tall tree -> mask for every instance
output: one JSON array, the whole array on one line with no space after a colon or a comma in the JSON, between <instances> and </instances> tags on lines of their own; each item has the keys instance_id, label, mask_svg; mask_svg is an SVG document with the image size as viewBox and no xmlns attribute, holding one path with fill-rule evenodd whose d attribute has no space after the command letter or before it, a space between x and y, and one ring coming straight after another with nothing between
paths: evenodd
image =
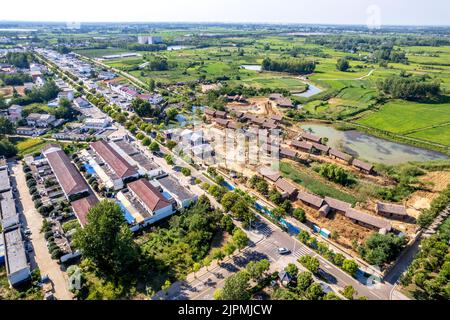
<instances>
[{"instance_id":1,"label":"tall tree","mask_svg":"<svg viewBox=\"0 0 450 320\"><path fill-rule=\"evenodd\" d=\"M93 261L100 271L107 275L118 275L127 273L132 271L137 262L139 255L138 246L133 242L132 234L127 225L120 207L116 204L110 201L104 200L89 210L87 217L87 226L83 229L79 229L74 236L74 243L77 248L81 249L84 257Z\"/></svg>"}]
</instances>

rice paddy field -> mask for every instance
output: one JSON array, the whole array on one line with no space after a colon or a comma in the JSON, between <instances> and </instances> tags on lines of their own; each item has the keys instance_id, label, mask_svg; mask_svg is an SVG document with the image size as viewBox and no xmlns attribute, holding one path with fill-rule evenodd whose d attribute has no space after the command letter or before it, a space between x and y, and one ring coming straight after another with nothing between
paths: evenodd
<instances>
[{"instance_id":1,"label":"rice paddy field","mask_svg":"<svg viewBox=\"0 0 450 320\"><path fill-rule=\"evenodd\" d=\"M329 120L342 120L355 123L382 132L399 135L445 146L449 146L450 114L450 103L423 103L394 100L390 100L380 103L378 99L377 81L405 72L413 76L427 75L430 80L440 80L443 93L450 92L450 46L404 46L395 48L407 53L408 63L389 63L383 66L360 58L370 56L369 52L347 52L308 42L305 36L296 36L266 35L262 33L257 37L226 37L210 40L208 46L202 47L193 46L179 50L152 52L138 52L143 56L105 61L107 65L128 72L146 83L151 79L164 85L193 81L200 79L225 82L232 86L240 85L256 88L284 89L293 93L306 91L305 80L291 74L242 69L241 65L260 65L265 57L275 59L292 58L289 52L294 48L301 49L298 57L316 62L315 72L308 76L309 83L320 88L323 92L309 97L292 96L293 100L298 102L308 117ZM154 56L167 58L169 70L153 71L139 67ZM77 51L92 58L110 54L124 53L122 49L95 49ZM336 67L337 59L344 57L350 58L350 69L346 72L338 71ZM168 39L174 39L176 33L167 32L161 35Z\"/></svg>"}]
</instances>

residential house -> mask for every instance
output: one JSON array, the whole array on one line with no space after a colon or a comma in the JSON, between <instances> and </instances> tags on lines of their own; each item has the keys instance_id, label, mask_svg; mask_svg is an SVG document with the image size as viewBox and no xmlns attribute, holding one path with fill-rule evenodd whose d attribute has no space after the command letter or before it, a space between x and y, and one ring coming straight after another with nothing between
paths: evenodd
<instances>
[{"instance_id":1,"label":"residential house","mask_svg":"<svg viewBox=\"0 0 450 320\"><path fill-rule=\"evenodd\" d=\"M146 225L154 223L171 215L175 212L174 211L172 203L164 197L165 196L146 179L139 179L139 180L129 183L127 187L129 191L132 195L135 200L145 209L147 215L144 215L145 218L143 224Z\"/></svg>"},{"instance_id":2,"label":"residential house","mask_svg":"<svg viewBox=\"0 0 450 320\"><path fill-rule=\"evenodd\" d=\"M286 198L292 199L296 197L298 192L298 189L292 184L285 179L283 178L281 178L277 180L275 184L276 188L281 192L283 197Z\"/></svg>"},{"instance_id":3,"label":"residential house","mask_svg":"<svg viewBox=\"0 0 450 320\"><path fill-rule=\"evenodd\" d=\"M372 174L374 169L374 167L373 165L362 161L357 159L354 159L352 163L352 165L358 169L359 170L367 174Z\"/></svg>"},{"instance_id":4,"label":"residential house","mask_svg":"<svg viewBox=\"0 0 450 320\"><path fill-rule=\"evenodd\" d=\"M384 230L389 233L392 229L391 224L387 221L366 213L350 208L346 210L345 216L351 220L355 223L372 229L376 229L380 231Z\"/></svg>"},{"instance_id":5,"label":"residential house","mask_svg":"<svg viewBox=\"0 0 450 320\"><path fill-rule=\"evenodd\" d=\"M342 161L344 163L349 164L352 160L354 158L350 155L340 151L336 149L331 148L329 152L330 157L334 159Z\"/></svg>"},{"instance_id":6,"label":"residential house","mask_svg":"<svg viewBox=\"0 0 450 320\"><path fill-rule=\"evenodd\" d=\"M21 120L22 119L22 115L23 107L18 105L13 105L8 108L8 110L9 120L13 122L17 122Z\"/></svg>"},{"instance_id":7,"label":"residential house","mask_svg":"<svg viewBox=\"0 0 450 320\"><path fill-rule=\"evenodd\" d=\"M157 180L157 181L164 191L170 194L175 200L179 208L187 208L198 200L198 196L194 194L188 190L184 187L180 185L178 181L172 177L168 176L162 178Z\"/></svg>"},{"instance_id":8,"label":"residential house","mask_svg":"<svg viewBox=\"0 0 450 320\"><path fill-rule=\"evenodd\" d=\"M410 218L408 214L405 206L401 205L384 203L380 202L377 202L375 206L376 213L381 216L398 220L406 220Z\"/></svg>"},{"instance_id":9,"label":"residential house","mask_svg":"<svg viewBox=\"0 0 450 320\"><path fill-rule=\"evenodd\" d=\"M312 142L320 144L322 143L322 138L312 134L305 132L303 132L300 136L300 138L306 141Z\"/></svg>"}]
</instances>

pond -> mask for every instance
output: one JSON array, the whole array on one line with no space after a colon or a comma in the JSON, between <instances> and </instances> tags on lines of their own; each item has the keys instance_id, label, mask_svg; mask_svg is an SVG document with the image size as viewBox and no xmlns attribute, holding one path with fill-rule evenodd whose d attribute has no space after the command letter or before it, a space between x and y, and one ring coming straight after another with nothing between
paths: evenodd
<instances>
[{"instance_id":1,"label":"pond","mask_svg":"<svg viewBox=\"0 0 450 320\"><path fill-rule=\"evenodd\" d=\"M389 141L366 134L355 130L345 131L340 131L326 125L314 124L300 126L307 131L312 130L312 133L321 137L326 137L329 139L327 143L330 147L343 149L343 151L361 159L374 163L382 163L390 165L396 165L406 163L412 161L423 161L449 159L446 155L433 151Z\"/></svg>"},{"instance_id":2,"label":"pond","mask_svg":"<svg viewBox=\"0 0 450 320\"><path fill-rule=\"evenodd\" d=\"M261 65L241 65L240 67L247 70L256 71L261 71L262 69Z\"/></svg>"},{"instance_id":3,"label":"pond","mask_svg":"<svg viewBox=\"0 0 450 320\"><path fill-rule=\"evenodd\" d=\"M293 93L294 97L295 96L301 97L308 98L322 92L323 90L309 83L308 84L309 86L307 90L301 93Z\"/></svg>"}]
</instances>

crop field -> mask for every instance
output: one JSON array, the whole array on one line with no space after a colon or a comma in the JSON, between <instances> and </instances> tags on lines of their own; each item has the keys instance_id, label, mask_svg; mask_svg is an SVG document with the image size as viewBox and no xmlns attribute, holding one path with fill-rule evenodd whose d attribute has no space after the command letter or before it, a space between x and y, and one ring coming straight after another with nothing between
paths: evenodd
<instances>
[{"instance_id":1,"label":"crop field","mask_svg":"<svg viewBox=\"0 0 450 320\"><path fill-rule=\"evenodd\" d=\"M402 101L392 101L381 107L379 111L374 112L357 121L357 123L381 130L399 134L408 134L415 130L426 129L441 124L450 122L450 103L438 104L426 104ZM422 138L426 137L425 134Z\"/></svg>"}]
</instances>

